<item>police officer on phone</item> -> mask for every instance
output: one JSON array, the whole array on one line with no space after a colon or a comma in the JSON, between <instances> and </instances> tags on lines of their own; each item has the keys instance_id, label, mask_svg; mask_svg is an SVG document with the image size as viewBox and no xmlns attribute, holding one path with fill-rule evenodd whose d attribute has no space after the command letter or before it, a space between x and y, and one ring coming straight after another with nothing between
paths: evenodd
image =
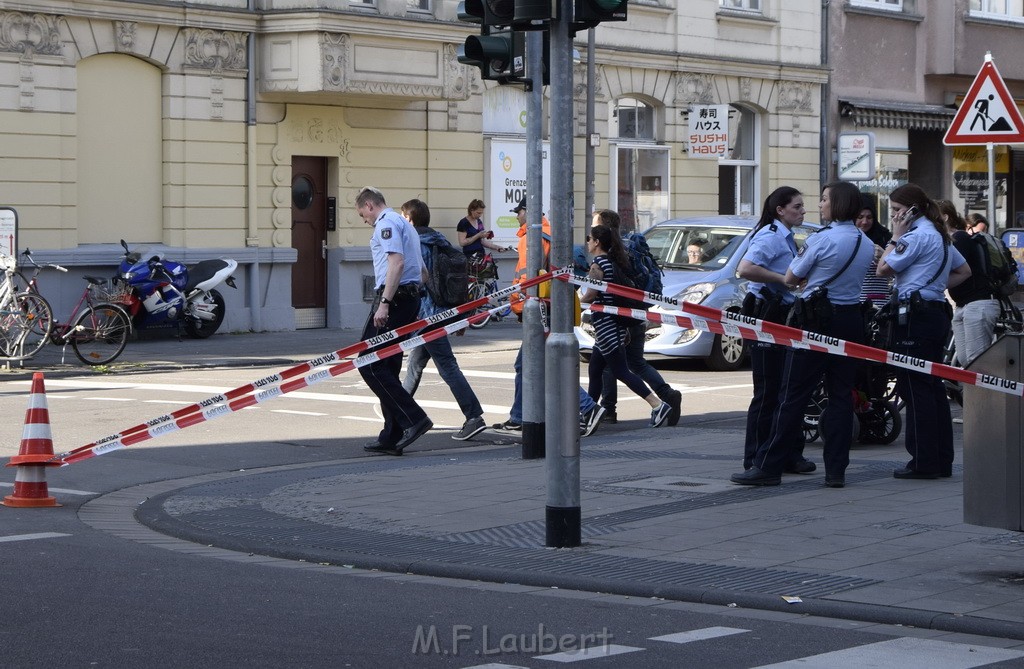
<instances>
[{"instance_id":1,"label":"police officer on phone","mask_svg":"<svg viewBox=\"0 0 1024 669\"><path fill-rule=\"evenodd\" d=\"M941 363L944 345L950 331L952 311L943 294L945 290L959 285L971 276L971 271L965 260L952 244L938 207L919 186L909 183L896 188L889 196L893 226L893 236L885 249L877 269L878 276L895 276L894 300L887 311L893 331L892 352ZM907 404L906 448L911 458L906 467L894 470L893 477L903 479L932 479L951 476L954 456L952 426L949 404L940 378L899 367L896 371L897 391Z\"/></svg>"},{"instance_id":2,"label":"police officer on phone","mask_svg":"<svg viewBox=\"0 0 1024 669\"><path fill-rule=\"evenodd\" d=\"M749 282L741 313L782 325L795 298L785 283L785 273L798 252L792 229L804 221L805 209L802 194L795 188L783 186L773 191L765 201L760 220L755 228L746 251L737 268L738 275ZM758 446L769 437L780 394L786 350L783 346L767 342L755 341L749 343L754 391L747 415L743 464L744 470L751 469ZM817 465L803 457L803 432L799 436L799 447L794 450L794 459L786 467L787 472L805 474L815 471Z\"/></svg>"},{"instance_id":3,"label":"police officer on phone","mask_svg":"<svg viewBox=\"0 0 1024 669\"><path fill-rule=\"evenodd\" d=\"M819 205L822 219L833 221L825 229L809 238L787 270L785 277L787 285L803 289L791 312L789 325L829 337L857 342L863 341L864 329L859 300L863 280L874 257L873 245L854 223L860 209L860 192L850 182L833 182L824 187ZM825 486L836 488L844 487L854 420L852 390L854 385L857 361L851 358L803 349L788 349L783 369L781 393L769 437L758 445L751 468L730 478L733 482L746 485L779 485L786 464L792 460L793 444L800 443L807 402L824 375L829 404L820 421L825 443L823 453L826 475Z\"/></svg>"}]
</instances>

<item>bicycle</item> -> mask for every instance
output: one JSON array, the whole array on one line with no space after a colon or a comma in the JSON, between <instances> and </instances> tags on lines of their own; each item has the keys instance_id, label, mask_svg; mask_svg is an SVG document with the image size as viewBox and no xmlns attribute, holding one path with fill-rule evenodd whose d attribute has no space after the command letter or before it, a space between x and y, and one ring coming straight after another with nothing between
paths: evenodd
<instances>
[{"instance_id":1,"label":"bicycle","mask_svg":"<svg viewBox=\"0 0 1024 669\"><path fill-rule=\"evenodd\" d=\"M18 275L15 257L0 254L0 265L3 271L3 279L0 285L0 356L9 362L23 360L33 357L47 341L52 327L52 310L48 302L39 295L21 290L15 279Z\"/></svg>"},{"instance_id":2,"label":"bicycle","mask_svg":"<svg viewBox=\"0 0 1024 669\"><path fill-rule=\"evenodd\" d=\"M50 316L50 327L47 331L47 338L55 345L65 347L70 344L77 358L86 365L95 366L108 364L113 361L123 352L131 331L131 322L126 312L117 302L126 288L108 292L108 279L85 276L86 285L67 322L61 323L52 320L52 310L47 303ZM26 285L25 294L32 295L45 302L39 293L37 278L42 269L51 268L67 273L66 268L50 263L40 265L32 258L30 250L26 249L21 255L35 268L29 280L19 275Z\"/></svg>"},{"instance_id":3,"label":"bicycle","mask_svg":"<svg viewBox=\"0 0 1024 669\"><path fill-rule=\"evenodd\" d=\"M468 300L472 301L492 294L499 291L497 266L491 254L475 254L469 258L467 269L469 280ZM479 329L487 325L492 319L499 321L511 315L511 306L507 305L504 308L477 322L470 322L470 328ZM488 308L486 306L475 311L474 313L486 312Z\"/></svg>"}]
</instances>

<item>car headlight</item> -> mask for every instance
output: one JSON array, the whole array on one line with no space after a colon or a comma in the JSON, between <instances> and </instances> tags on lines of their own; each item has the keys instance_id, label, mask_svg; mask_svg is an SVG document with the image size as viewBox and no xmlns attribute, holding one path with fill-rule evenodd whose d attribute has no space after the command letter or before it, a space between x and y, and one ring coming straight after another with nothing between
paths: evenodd
<instances>
[{"instance_id":1,"label":"car headlight","mask_svg":"<svg viewBox=\"0 0 1024 669\"><path fill-rule=\"evenodd\" d=\"M714 282L704 282L691 285L676 295L675 298L680 301L696 304L700 303L712 293L716 286Z\"/></svg>"}]
</instances>

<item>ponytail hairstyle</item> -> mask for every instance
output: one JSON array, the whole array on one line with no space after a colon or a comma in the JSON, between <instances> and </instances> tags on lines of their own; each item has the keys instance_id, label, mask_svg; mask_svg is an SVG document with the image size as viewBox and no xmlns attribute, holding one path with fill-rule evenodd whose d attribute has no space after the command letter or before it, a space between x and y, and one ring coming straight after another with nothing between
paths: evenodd
<instances>
[{"instance_id":1,"label":"ponytail hairstyle","mask_svg":"<svg viewBox=\"0 0 1024 669\"><path fill-rule=\"evenodd\" d=\"M930 199L923 189L914 183L907 183L893 190L889 196L889 200L907 207L916 206L919 212L930 221L935 228L943 237L946 244L951 241L950 235L946 225L942 222L941 213L936 203Z\"/></svg>"},{"instance_id":2,"label":"ponytail hairstyle","mask_svg":"<svg viewBox=\"0 0 1024 669\"><path fill-rule=\"evenodd\" d=\"M757 225L755 227L755 232L772 223L777 219L777 208L788 206L795 197L803 195L800 191L792 187L786 186L782 186L773 191L765 200L761 215Z\"/></svg>"},{"instance_id":3,"label":"ponytail hairstyle","mask_svg":"<svg viewBox=\"0 0 1024 669\"><path fill-rule=\"evenodd\" d=\"M621 238L617 232L613 232L609 227L602 225L598 225L591 228L589 235L598 242L600 246L606 253L616 266L626 273L631 270L632 264L622 242Z\"/></svg>"}]
</instances>

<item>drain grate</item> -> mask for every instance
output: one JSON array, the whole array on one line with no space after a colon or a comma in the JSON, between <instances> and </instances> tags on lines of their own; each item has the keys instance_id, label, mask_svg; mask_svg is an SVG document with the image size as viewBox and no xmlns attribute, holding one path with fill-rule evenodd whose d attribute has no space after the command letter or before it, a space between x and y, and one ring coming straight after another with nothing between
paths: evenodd
<instances>
[{"instance_id":1,"label":"drain grate","mask_svg":"<svg viewBox=\"0 0 1024 669\"><path fill-rule=\"evenodd\" d=\"M679 481L675 482L672 482L667 485L679 486L684 487L705 487L709 484L706 483L689 481Z\"/></svg>"}]
</instances>

